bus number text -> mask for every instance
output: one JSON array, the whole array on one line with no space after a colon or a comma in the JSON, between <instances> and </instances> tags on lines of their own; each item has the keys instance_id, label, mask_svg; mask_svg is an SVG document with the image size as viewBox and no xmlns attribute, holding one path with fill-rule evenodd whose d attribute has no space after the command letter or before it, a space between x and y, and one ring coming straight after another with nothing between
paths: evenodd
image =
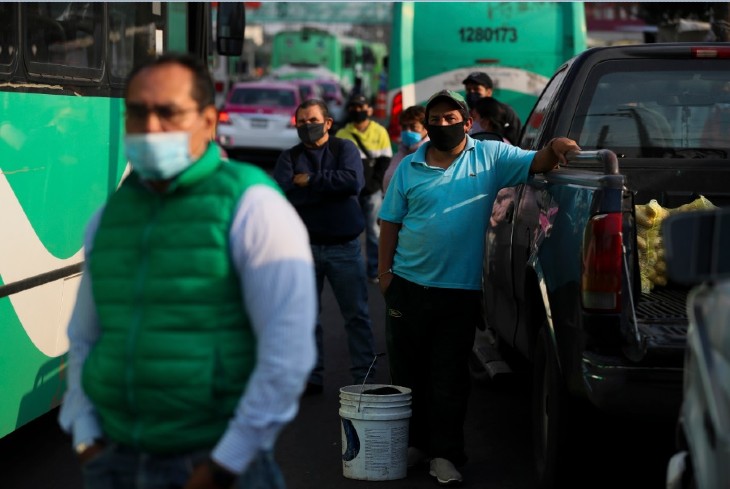
<instances>
[{"instance_id":1,"label":"bus number text","mask_svg":"<svg viewBox=\"0 0 730 489\"><path fill-rule=\"evenodd\" d=\"M508 27L502 27L492 28L488 27L484 28L478 27L461 27L459 31L461 42L507 42L512 43L517 42L518 37L516 28Z\"/></svg>"}]
</instances>

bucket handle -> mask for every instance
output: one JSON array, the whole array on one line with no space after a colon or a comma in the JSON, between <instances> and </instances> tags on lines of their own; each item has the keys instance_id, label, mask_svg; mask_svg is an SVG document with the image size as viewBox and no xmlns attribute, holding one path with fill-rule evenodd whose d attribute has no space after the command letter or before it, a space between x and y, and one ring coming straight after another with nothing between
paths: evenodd
<instances>
[{"instance_id":1,"label":"bucket handle","mask_svg":"<svg viewBox=\"0 0 730 489\"><path fill-rule=\"evenodd\" d=\"M369 367L365 377L362 384L359 398L358 403L357 411L359 414L361 404L364 387L366 383L368 377L377 359L378 358L386 355L386 353L376 353Z\"/></svg>"}]
</instances>

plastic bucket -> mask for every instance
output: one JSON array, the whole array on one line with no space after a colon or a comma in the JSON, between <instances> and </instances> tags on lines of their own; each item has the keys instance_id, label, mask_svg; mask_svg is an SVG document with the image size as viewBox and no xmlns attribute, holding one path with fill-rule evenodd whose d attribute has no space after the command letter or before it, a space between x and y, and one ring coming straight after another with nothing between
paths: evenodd
<instances>
[{"instance_id":1,"label":"plastic bucket","mask_svg":"<svg viewBox=\"0 0 730 489\"><path fill-rule=\"evenodd\" d=\"M406 387L378 384L344 386L340 390L340 406L343 472L344 477L352 479L376 481L401 479L406 477L407 469L408 426L411 413L411 390Z\"/></svg>"}]
</instances>

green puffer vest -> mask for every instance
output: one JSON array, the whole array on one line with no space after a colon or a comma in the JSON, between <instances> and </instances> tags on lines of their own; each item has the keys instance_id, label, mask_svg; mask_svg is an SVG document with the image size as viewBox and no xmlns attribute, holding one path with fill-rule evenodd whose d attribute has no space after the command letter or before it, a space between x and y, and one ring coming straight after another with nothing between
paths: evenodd
<instances>
[{"instance_id":1,"label":"green puffer vest","mask_svg":"<svg viewBox=\"0 0 730 489\"><path fill-rule=\"evenodd\" d=\"M163 194L150 191L132 174L109 200L100 221L88 262L101 333L84 364L82 376L83 388L97 410L104 433L110 440L153 453L180 453L213 446L223 434L247 383L256 358L255 341L243 303L239 278L232 265L229 247L229 232L237 202L248 187L254 184L264 184L279 190L275 183L261 170L253 166L221 160L218 147L212 143L202 158L178 177L173 187Z\"/></svg>"}]
</instances>

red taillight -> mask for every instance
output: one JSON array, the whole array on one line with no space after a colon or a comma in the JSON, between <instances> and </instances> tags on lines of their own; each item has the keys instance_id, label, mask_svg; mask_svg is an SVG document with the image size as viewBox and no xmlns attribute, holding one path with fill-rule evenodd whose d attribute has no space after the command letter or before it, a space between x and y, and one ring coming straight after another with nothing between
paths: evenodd
<instances>
[{"instance_id":1,"label":"red taillight","mask_svg":"<svg viewBox=\"0 0 730 489\"><path fill-rule=\"evenodd\" d=\"M227 124L225 125L231 124L230 117L229 113L225 111L220 111L218 117L218 123L221 124Z\"/></svg>"},{"instance_id":2,"label":"red taillight","mask_svg":"<svg viewBox=\"0 0 730 489\"><path fill-rule=\"evenodd\" d=\"M288 126L289 127L291 128L296 127L296 115L292 115L290 120Z\"/></svg>"},{"instance_id":3,"label":"red taillight","mask_svg":"<svg viewBox=\"0 0 730 489\"><path fill-rule=\"evenodd\" d=\"M397 92L392 99L388 131L392 141L397 142L400 140L401 127L400 124L400 116L403 110L403 99L402 92Z\"/></svg>"},{"instance_id":4,"label":"red taillight","mask_svg":"<svg viewBox=\"0 0 730 489\"><path fill-rule=\"evenodd\" d=\"M730 58L730 48L720 47L706 47L697 47L691 48L692 56L695 58Z\"/></svg>"},{"instance_id":5,"label":"red taillight","mask_svg":"<svg viewBox=\"0 0 730 489\"><path fill-rule=\"evenodd\" d=\"M584 309L608 312L619 312L621 308L622 262L622 216L619 212L594 216L588 223L584 234L582 264L581 296Z\"/></svg>"}]
</instances>

